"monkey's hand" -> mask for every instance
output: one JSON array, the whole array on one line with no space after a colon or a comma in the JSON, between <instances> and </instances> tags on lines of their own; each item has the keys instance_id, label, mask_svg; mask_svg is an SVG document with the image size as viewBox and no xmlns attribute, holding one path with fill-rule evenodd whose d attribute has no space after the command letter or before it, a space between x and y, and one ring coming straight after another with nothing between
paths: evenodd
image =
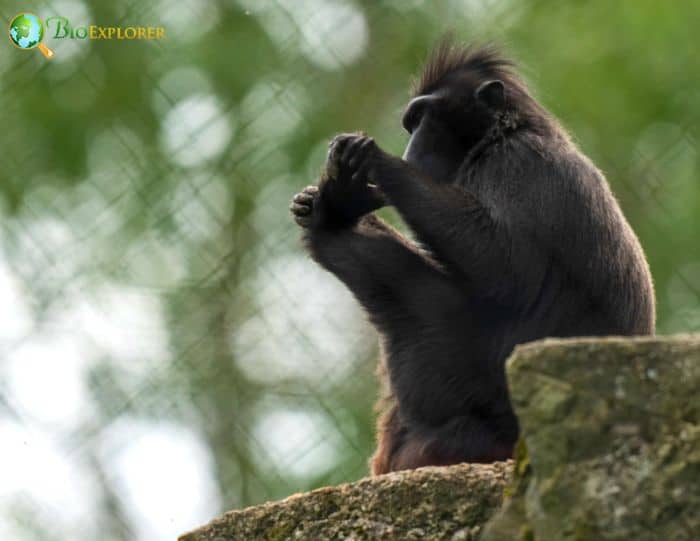
<instances>
[{"instance_id":1,"label":"monkey's hand","mask_svg":"<svg viewBox=\"0 0 700 541\"><path fill-rule=\"evenodd\" d=\"M317 229L328 229L352 227L360 217L386 205L385 197L376 186L368 184L366 176L358 176L356 169L349 163L351 158L357 154L358 138L363 142L372 140L363 135L353 134L343 134L335 137L330 144L324 175L317 186L308 186L294 196L290 208L296 222L304 228Z\"/></svg>"},{"instance_id":2,"label":"monkey's hand","mask_svg":"<svg viewBox=\"0 0 700 541\"><path fill-rule=\"evenodd\" d=\"M334 210L348 220L355 221L362 216L386 205L386 200L384 195L378 187L369 183L366 175L358 175L351 161L358 151L360 146L374 141L363 134L339 134L330 142L326 166L326 181L323 187Z\"/></svg>"},{"instance_id":3,"label":"monkey's hand","mask_svg":"<svg viewBox=\"0 0 700 541\"><path fill-rule=\"evenodd\" d=\"M364 134L343 134L336 137L331 144L331 151L329 155L329 165L332 158L338 161L341 174L347 176L349 185L359 185L366 186L375 193L381 196L385 204L389 204L386 193L382 191L381 183L385 180L382 175L378 175L378 170L385 171L387 165L390 171L397 168L404 169L408 167L405 162L384 152L371 137ZM333 153L340 154L340 158L333 156ZM338 149L334 151L336 144Z\"/></svg>"}]
</instances>

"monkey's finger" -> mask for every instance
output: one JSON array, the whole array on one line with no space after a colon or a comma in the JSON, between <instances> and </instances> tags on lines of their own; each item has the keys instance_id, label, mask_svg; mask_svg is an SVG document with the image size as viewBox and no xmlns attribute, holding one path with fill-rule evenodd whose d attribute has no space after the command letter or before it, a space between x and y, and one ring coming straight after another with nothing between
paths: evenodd
<instances>
[{"instance_id":1,"label":"monkey's finger","mask_svg":"<svg viewBox=\"0 0 700 541\"><path fill-rule=\"evenodd\" d=\"M369 192L381 197L384 197L384 192L374 183L367 182L366 186L369 191Z\"/></svg>"},{"instance_id":2,"label":"monkey's finger","mask_svg":"<svg viewBox=\"0 0 700 541\"><path fill-rule=\"evenodd\" d=\"M377 203L381 203L382 206L386 204L387 199L384 193L376 185L372 184L368 184L369 193L372 200Z\"/></svg>"},{"instance_id":3,"label":"monkey's finger","mask_svg":"<svg viewBox=\"0 0 700 541\"><path fill-rule=\"evenodd\" d=\"M352 176L351 178L353 182L357 182L361 181L366 182L368 178L368 175L370 170L370 166L368 160L362 164L360 166L357 170Z\"/></svg>"},{"instance_id":4,"label":"monkey's finger","mask_svg":"<svg viewBox=\"0 0 700 541\"><path fill-rule=\"evenodd\" d=\"M334 179L338 177L340 172L338 161L335 157L328 157L325 167L325 172L326 176L330 179Z\"/></svg>"},{"instance_id":5,"label":"monkey's finger","mask_svg":"<svg viewBox=\"0 0 700 541\"><path fill-rule=\"evenodd\" d=\"M329 147L337 143L343 143L347 141L358 137L367 135L363 130L358 132L347 133L340 133L333 137L329 144Z\"/></svg>"},{"instance_id":6,"label":"monkey's finger","mask_svg":"<svg viewBox=\"0 0 700 541\"><path fill-rule=\"evenodd\" d=\"M318 186L314 185L311 185L307 186L301 191L305 193L310 193L314 194L318 192L319 190Z\"/></svg>"},{"instance_id":7,"label":"monkey's finger","mask_svg":"<svg viewBox=\"0 0 700 541\"><path fill-rule=\"evenodd\" d=\"M294 218L295 222L302 227L306 228L310 227L312 222L310 217L298 216L295 215Z\"/></svg>"},{"instance_id":8,"label":"monkey's finger","mask_svg":"<svg viewBox=\"0 0 700 541\"><path fill-rule=\"evenodd\" d=\"M331 141L329 145L328 158L337 160L342 153L345 146L349 140L356 136L353 134L341 134L334 137Z\"/></svg>"},{"instance_id":9,"label":"monkey's finger","mask_svg":"<svg viewBox=\"0 0 700 541\"><path fill-rule=\"evenodd\" d=\"M329 143L328 147L332 147L342 142L346 141L350 138L355 136L354 134L344 133L337 135L333 137Z\"/></svg>"},{"instance_id":10,"label":"monkey's finger","mask_svg":"<svg viewBox=\"0 0 700 541\"><path fill-rule=\"evenodd\" d=\"M351 141L346 145L341 158L341 162L347 164L352 157L356 155L357 149L361 147L362 145L367 139L365 136L361 136L352 141Z\"/></svg>"},{"instance_id":11,"label":"monkey's finger","mask_svg":"<svg viewBox=\"0 0 700 541\"><path fill-rule=\"evenodd\" d=\"M374 144L374 140L368 136L357 148L355 154L348 163L349 168L354 168L359 165L362 159L366 157L365 151Z\"/></svg>"},{"instance_id":12,"label":"monkey's finger","mask_svg":"<svg viewBox=\"0 0 700 541\"><path fill-rule=\"evenodd\" d=\"M296 215L300 215L302 216L309 215L312 211L312 207L308 205L292 203L289 208L292 213Z\"/></svg>"},{"instance_id":13,"label":"monkey's finger","mask_svg":"<svg viewBox=\"0 0 700 541\"><path fill-rule=\"evenodd\" d=\"M296 203L301 203L308 204L312 203L315 197L315 195L307 192L302 192L297 194L293 197L292 201Z\"/></svg>"},{"instance_id":14,"label":"monkey's finger","mask_svg":"<svg viewBox=\"0 0 700 541\"><path fill-rule=\"evenodd\" d=\"M340 172L340 157L342 154L344 146L346 141L338 142L334 141L329 148L326 161L326 171L331 178L337 178Z\"/></svg>"}]
</instances>

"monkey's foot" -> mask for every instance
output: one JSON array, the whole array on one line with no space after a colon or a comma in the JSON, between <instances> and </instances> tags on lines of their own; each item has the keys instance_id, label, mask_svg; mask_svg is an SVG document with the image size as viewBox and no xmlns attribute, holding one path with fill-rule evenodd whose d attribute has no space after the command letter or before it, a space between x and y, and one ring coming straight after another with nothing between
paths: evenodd
<instances>
[{"instance_id":1,"label":"monkey's foot","mask_svg":"<svg viewBox=\"0 0 700 541\"><path fill-rule=\"evenodd\" d=\"M310 185L306 187L300 192L296 194L293 198L289 208L292 213L297 224L307 229L313 225L314 213L314 206L317 201L320 192L317 186Z\"/></svg>"}]
</instances>

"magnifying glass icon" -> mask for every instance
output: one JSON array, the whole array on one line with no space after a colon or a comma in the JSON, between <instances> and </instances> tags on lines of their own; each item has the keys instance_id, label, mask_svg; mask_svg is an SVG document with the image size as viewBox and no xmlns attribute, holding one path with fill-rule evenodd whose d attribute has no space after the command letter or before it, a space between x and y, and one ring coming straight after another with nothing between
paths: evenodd
<instances>
[{"instance_id":1,"label":"magnifying glass icon","mask_svg":"<svg viewBox=\"0 0 700 541\"><path fill-rule=\"evenodd\" d=\"M44 35L44 26L41 20L35 15L31 13L20 13L11 20L8 30L9 37L14 46L23 50L28 50L38 48L43 55L49 60L54 56L54 52L42 43Z\"/></svg>"}]
</instances>

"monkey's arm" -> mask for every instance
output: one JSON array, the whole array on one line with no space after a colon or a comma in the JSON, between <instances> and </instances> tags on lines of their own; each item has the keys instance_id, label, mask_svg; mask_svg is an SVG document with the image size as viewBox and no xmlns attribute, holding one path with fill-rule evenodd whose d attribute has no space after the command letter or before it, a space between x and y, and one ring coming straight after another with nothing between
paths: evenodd
<instances>
[{"instance_id":1,"label":"monkey's arm","mask_svg":"<svg viewBox=\"0 0 700 541\"><path fill-rule=\"evenodd\" d=\"M513 292L526 291L519 286L525 283L536 283L543 270L528 267L526 263L528 251L537 249L530 241L525 231L514 230L503 220L496 219L487 207L475 197L457 186L436 182L425 176L401 159L385 153L369 137L341 135L351 155L346 157L347 167L354 181L362 180L378 186L386 199L394 206L422 243L426 245L441 264L455 275L462 276L472 291L489 296L512 298Z\"/></svg>"},{"instance_id":2,"label":"monkey's arm","mask_svg":"<svg viewBox=\"0 0 700 541\"><path fill-rule=\"evenodd\" d=\"M529 271L519 268L518 254L513 253L513 232L493 218L488 208L468 192L455 186L437 183L425 177L402 160L382 153L370 169L370 181L377 184L390 202L423 243L433 252L439 261L463 275L476 291L496 296L506 296L511 294L513 287ZM510 290L503 290L509 284Z\"/></svg>"},{"instance_id":3,"label":"monkey's arm","mask_svg":"<svg viewBox=\"0 0 700 541\"><path fill-rule=\"evenodd\" d=\"M425 256L411 243L373 214L362 217L354 227L342 229L306 229L304 235L305 244L316 261L339 278L351 291L367 311L374 322L390 334L394 325L429 320L432 315L425 310L425 305L443 307L459 298L454 284L437 265Z\"/></svg>"}]
</instances>

